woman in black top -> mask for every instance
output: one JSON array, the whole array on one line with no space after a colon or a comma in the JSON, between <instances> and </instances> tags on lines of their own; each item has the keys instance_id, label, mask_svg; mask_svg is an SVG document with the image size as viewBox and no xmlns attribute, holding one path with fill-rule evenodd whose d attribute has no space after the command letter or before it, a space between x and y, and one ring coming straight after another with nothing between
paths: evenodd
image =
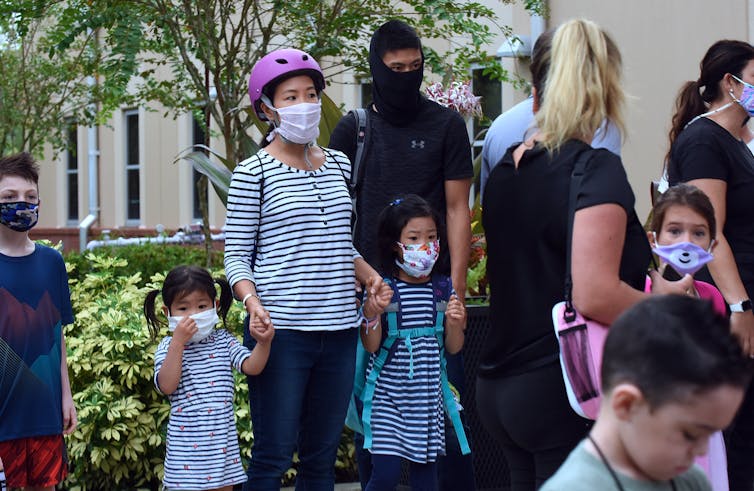
<instances>
[{"instance_id":1,"label":"woman in black top","mask_svg":"<svg viewBox=\"0 0 754 491\"><path fill-rule=\"evenodd\" d=\"M740 340L745 353L754 356L754 317L749 299L754 298L754 157L742 139L744 126L754 111L754 76L754 47L742 41L724 40L711 45L701 63L699 80L685 83L678 96L670 137L670 148L667 161L667 175L670 183L687 182L707 193L714 207L717 224L715 258L708 266L711 278L731 308L731 328ZM749 389L737 416L726 435L730 489L751 491L754 481L754 389Z\"/></svg>"},{"instance_id":2,"label":"woman in black top","mask_svg":"<svg viewBox=\"0 0 754 491\"><path fill-rule=\"evenodd\" d=\"M606 150L592 150L588 143L605 118L622 128L624 95L620 82L621 58L617 47L604 31L590 21L574 20L560 26L553 37L550 68L543 97L534 91L534 103L539 131L522 144L510 148L500 165L491 172L484 194L483 220L488 246L488 273L491 289L491 329L482 358L477 385L477 407L486 428L502 443L511 476L512 491L532 491L552 475L579 441L586 436L591 422L577 416L568 404L558 359L559 350L551 319L552 306L563 299L568 200L570 177L577 156L582 152L594 152L585 172L578 197L573 229L572 275L574 304L583 315L609 324L623 311L646 296L643 291L646 269L650 262L650 247L634 210L634 197L619 157ZM682 292L692 283L688 276L678 286L657 278L657 288Z\"/></svg>"}]
</instances>

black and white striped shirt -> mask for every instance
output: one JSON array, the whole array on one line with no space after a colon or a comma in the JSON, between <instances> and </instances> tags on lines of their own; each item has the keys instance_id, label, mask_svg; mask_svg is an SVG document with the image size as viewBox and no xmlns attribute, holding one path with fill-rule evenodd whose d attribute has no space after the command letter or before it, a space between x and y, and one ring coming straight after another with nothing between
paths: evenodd
<instances>
[{"instance_id":1,"label":"black and white striped shirt","mask_svg":"<svg viewBox=\"0 0 754 491\"><path fill-rule=\"evenodd\" d=\"M234 170L228 197L225 248L225 270L231 286L243 279L255 282L256 289L276 328L312 331L346 329L356 326L354 258L359 257L352 244L350 224L352 206L346 182L350 177L350 161L340 152L325 149L325 164L313 171L304 171L284 164L263 150L238 165Z\"/></svg>"}]
</instances>

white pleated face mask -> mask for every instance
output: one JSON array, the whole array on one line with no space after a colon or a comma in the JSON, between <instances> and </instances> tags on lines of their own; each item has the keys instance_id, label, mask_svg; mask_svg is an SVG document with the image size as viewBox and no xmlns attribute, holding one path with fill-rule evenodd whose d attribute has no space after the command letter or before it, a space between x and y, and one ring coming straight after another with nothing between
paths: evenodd
<instances>
[{"instance_id":1,"label":"white pleated face mask","mask_svg":"<svg viewBox=\"0 0 754 491\"><path fill-rule=\"evenodd\" d=\"M190 316L195 321L198 330L189 341L189 343L196 343L206 338L213 330L219 321L219 317L215 308L209 309ZM183 316L168 316L168 330L173 333Z\"/></svg>"},{"instance_id":2,"label":"white pleated face mask","mask_svg":"<svg viewBox=\"0 0 754 491\"><path fill-rule=\"evenodd\" d=\"M276 133L288 141L299 144L308 144L316 141L319 135L319 126L321 115L321 102L313 103L301 103L290 106L278 108L269 107L279 115L279 121L268 138L269 139Z\"/></svg>"}]
</instances>

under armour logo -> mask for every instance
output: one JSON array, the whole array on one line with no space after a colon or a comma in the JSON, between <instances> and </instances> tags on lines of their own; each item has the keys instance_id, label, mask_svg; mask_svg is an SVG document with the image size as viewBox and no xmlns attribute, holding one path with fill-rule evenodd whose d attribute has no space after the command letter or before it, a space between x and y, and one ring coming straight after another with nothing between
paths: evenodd
<instances>
[{"instance_id":1,"label":"under armour logo","mask_svg":"<svg viewBox=\"0 0 754 491\"><path fill-rule=\"evenodd\" d=\"M424 149L425 145L425 141L423 140L412 140L411 143L411 148L414 149L418 148L420 149Z\"/></svg>"}]
</instances>

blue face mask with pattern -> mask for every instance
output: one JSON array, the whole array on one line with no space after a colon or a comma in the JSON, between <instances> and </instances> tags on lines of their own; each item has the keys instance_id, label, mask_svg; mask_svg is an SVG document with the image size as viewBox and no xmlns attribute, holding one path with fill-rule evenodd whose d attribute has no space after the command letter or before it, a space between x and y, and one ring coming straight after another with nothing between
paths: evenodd
<instances>
[{"instance_id":1,"label":"blue face mask with pattern","mask_svg":"<svg viewBox=\"0 0 754 491\"><path fill-rule=\"evenodd\" d=\"M0 223L15 231L22 232L28 231L37 224L38 216L39 203L34 203L19 201L17 202L10 202L0 203Z\"/></svg>"}]
</instances>

